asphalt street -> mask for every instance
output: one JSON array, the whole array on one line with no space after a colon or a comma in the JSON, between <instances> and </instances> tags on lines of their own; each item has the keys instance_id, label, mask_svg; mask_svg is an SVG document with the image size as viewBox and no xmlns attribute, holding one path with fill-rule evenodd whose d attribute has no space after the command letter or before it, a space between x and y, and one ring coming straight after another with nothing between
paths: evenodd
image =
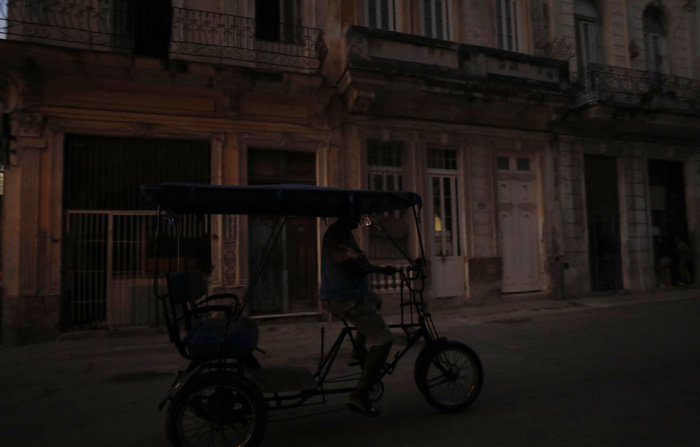
<instances>
[{"instance_id":1,"label":"asphalt street","mask_svg":"<svg viewBox=\"0 0 700 447\"><path fill-rule=\"evenodd\" d=\"M697 446L700 440L700 388L696 382L700 374L700 294L698 289L683 289L642 295L627 294L566 301L529 302L433 312L440 334L468 344L478 353L484 366L484 389L476 402L463 413L444 415L428 405L413 383L413 362L421 346L409 353L384 383L386 391L379 403L383 415L373 420L345 411L344 396L331 396L326 404L270 413L270 422L262 446L298 445L303 446L494 446L498 445L663 446ZM27 446L164 446L164 416L157 407L183 361L163 333L136 334L123 331L116 333L95 333L61 338L54 342L16 347L0 346L0 447ZM313 367L320 353L319 333L322 326L331 338L339 328L337 323L285 323L261 324L261 345L268 353L260 359L263 366L297 365Z\"/></svg>"}]
</instances>

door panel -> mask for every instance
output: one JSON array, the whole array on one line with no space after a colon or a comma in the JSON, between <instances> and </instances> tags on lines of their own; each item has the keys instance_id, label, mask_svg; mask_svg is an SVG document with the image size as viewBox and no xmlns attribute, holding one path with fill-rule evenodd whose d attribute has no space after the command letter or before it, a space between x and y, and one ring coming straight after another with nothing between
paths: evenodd
<instances>
[{"instance_id":1,"label":"door panel","mask_svg":"<svg viewBox=\"0 0 700 447\"><path fill-rule=\"evenodd\" d=\"M513 288L517 286L517 279L515 276L516 271L515 264L515 255L513 237L514 232L513 227L513 219L511 213L508 211L501 211L500 216L500 227L501 231L500 235L503 264L503 287L504 291L508 288Z\"/></svg>"},{"instance_id":2,"label":"door panel","mask_svg":"<svg viewBox=\"0 0 700 447\"><path fill-rule=\"evenodd\" d=\"M519 246L520 264L520 270L519 280L521 285L528 289L533 290L539 289L539 277L538 272L539 266L537 261L538 257L536 252L538 244L536 238L537 230L535 222L535 216L527 210L519 214L519 218L517 222L522 240Z\"/></svg>"},{"instance_id":3,"label":"door panel","mask_svg":"<svg viewBox=\"0 0 700 447\"><path fill-rule=\"evenodd\" d=\"M432 289L434 297L463 296L465 287L463 262L461 254L461 247L457 188L458 180L457 176L433 175L430 178L431 195L432 199L431 203L433 244L432 245L432 272L433 284Z\"/></svg>"},{"instance_id":4,"label":"door panel","mask_svg":"<svg viewBox=\"0 0 700 447\"><path fill-rule=\"evenodd\" d=\"M318 275L317 218L309 218L289 217L279 239L270 255L261 277L251 295L250 308L252 313L267 314L307 312L318 310ZM251 149L249 153L248 166L248 184L280 184L287 183L316 184L316 163L315 154L311 152L283 151L272 149ZM248 221L249 245L249 273L252 278L264 252L276 218L254 216L250 216Z\"/></svg>"},{"instance_id":5,"label":"door panel","mask_svg":"<svg viewBox=\"0 0 700 447\"><path fill-rule=\"evenodd\" d=\"M536 175L529 170L530 162L522 163L523 158L518 158L519 163L502 162L502 166L508 167L498 172L499 234L500 251L503 264L503 293L515 293L541 290L541 267L539 252L540 247L538 210L536 188ZM512 171L510 167L518 167Z\"/></svg>"},{"instance_id":6,"label":"door panel","mask_svg":"<svg viewBox=\"0 0 700 447\"><path fill-rule=\"evenodd\" d=\"M317 263L318 255L317 242L316 219L308 217L297 217L288 219L287 226L287 247L288 265L290 265L289 288L291 296L295 298L290 301L288 311L293 312L309 311L317 308Z\"/></svg>"}]
</instances>

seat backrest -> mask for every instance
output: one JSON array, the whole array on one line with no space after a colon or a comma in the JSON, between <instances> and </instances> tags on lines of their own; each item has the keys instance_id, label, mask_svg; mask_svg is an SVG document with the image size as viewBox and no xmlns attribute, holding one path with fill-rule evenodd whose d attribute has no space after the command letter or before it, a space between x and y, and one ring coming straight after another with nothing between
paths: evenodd
<instances>
[{"instance_id":1,"label":"seat backrest","mask_svg":"<svg viewBox=\"0 0 700 447\"><path fill-rule=\"evenodd\" d=\"M207 294L207 282L206 278L202 272L197 270L186 270L184 271L175 271L168 273L167 278L168 293L173 304L184 304L189 305Z\"/></svg>"},{"instance_id":2,"label":"seat backrest","mask_svg":"<svg viewBox=\"0 0 700 447\"><path fill-rule=\"evenodd\" d=\"M177 319L189 310L194 308L197 300L207 295L207 281L205 276L201 271L193 270L186 270L182 271L175 271L167 273L166 280L168 293L166 301L164 300L165 311L170 339L180 347L182 340ZM185 330L190 332L195 321L194 317L184 319Z\"/></svg>"}]
</instances>

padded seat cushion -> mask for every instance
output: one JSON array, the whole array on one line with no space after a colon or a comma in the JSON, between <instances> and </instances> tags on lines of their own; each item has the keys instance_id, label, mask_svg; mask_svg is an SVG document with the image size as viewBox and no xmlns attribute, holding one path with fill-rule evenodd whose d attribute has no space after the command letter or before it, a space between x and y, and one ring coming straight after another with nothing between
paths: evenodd
<instances>
[{"instance_id":1,"label":"padded seat cushion","mask_svg":"<svg viewBox=\"0 0 700 447\"><path fill-rule=\"evenodd\" d=\"M249 317L240 316L237 320L231 321L226 331L227 318L213 318L202 320L189 332L184 341L189 355L196 357L212 358L217 356L217 350L223 331L226 330L220 355L227 357L232 357L252 354L258 344L259 334L257 324Z\"/></svg>"}]
</instances>

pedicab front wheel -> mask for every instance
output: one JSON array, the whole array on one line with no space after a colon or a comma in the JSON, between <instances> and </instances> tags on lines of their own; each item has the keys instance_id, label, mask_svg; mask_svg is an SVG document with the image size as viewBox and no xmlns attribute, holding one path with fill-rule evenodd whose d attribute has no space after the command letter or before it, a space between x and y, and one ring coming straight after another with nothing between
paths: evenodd
<instances>
[{"instance_id":1,"label":"pedicab front wheel","mask_svg":"<svg viewBox=\"0 0 700 447\"><path fill-rule=\"evenodd\" d=\"M438 410L445 412L458 412L464 410L476 400L483 384L483 370L480 360L475 352L468 346L462 343L441 339L426 345L417 358L414 369L414 374L416 385L427 401Z\"/></svg>"},{"instance_id":2,"label":"pedicab front wheel","mask_svg":"<svg viewBox=\"0 0 700 447\"><path fill-rule=\"evenodd\" d=\"M236 446L254 447L259 445L264 435L267 424L267 409L266 404L259 390L248 380L230 372L212 372L193 377L173 398L166 415L166 435L169 445L173 447Z\"/></svg>"}]
</instances>

